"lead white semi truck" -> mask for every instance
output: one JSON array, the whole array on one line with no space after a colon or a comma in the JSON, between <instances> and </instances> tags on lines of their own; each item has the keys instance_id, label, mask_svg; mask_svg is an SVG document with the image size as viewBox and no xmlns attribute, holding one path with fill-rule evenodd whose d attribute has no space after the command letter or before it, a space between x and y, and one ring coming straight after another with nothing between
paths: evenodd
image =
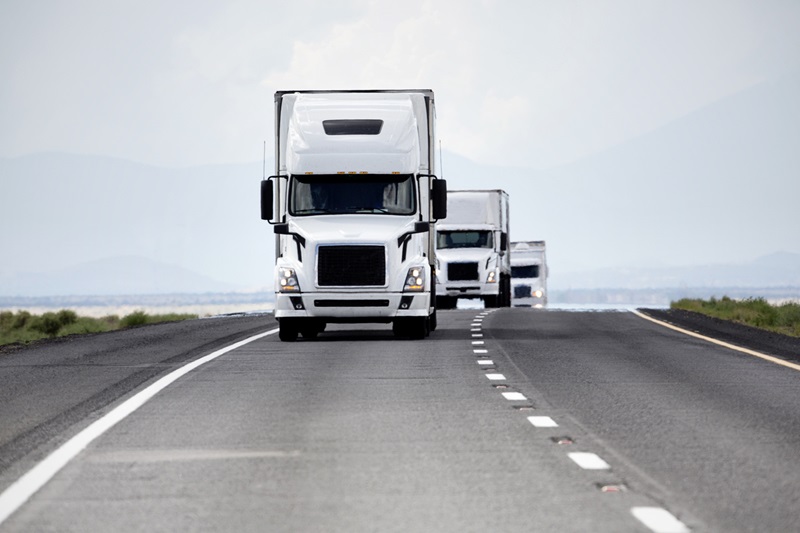
<instances>
[{"instance_id":1,"label":"lead white semi truck","mask_svg":"<svg viewBox=\"0 0 800 533\"><path fill-rule=\"evenodd\" d=\"M275 309L281 341L316 337L330 323L392 323L395 336L423 339L436 325L433 270L435 263L435 221L446 216L446 181L437 178L436 138L434 97L432 90L350 90L342 91L279 91L275 93L275 175L261 181L261 217L274 225L276 262L274 272L276 298Z\"/></svg>"},{"instance_id":2,"label":"lead white semi truck","mask_svg":"<svg viewBox=\"0 0 800 533\"><path fill-rule=\"evenodd\" d=\"M509 307L511 300L511 268L508 250L509 238L509 196L504 190L450 190L448 194L447 219L437 226L437 307L444 309L455 307L459 298L483 299L485 307Z\"/></svg>"},{"instance_id":3,"label":"lead white semi truck","mask_svg":"<svg viewBox=\"0 0 800 533\"><path fill-rule=\"evenodd\" d=\"M546 259L546 241L521 241L511 243L512 292L513 291L512 305L516 307L543 307L547 305L547 283L548 271Z\"/></svg>"}]
</instances>

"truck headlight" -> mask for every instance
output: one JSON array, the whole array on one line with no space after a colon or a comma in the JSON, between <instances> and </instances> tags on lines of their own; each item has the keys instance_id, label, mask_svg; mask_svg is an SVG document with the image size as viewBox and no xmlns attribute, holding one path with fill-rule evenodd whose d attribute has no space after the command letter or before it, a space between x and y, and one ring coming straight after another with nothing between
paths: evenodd
<instances>
[{"instance_id":1,"label":"truck headlight","mask_svg":"<svg viewBox=\"0 0 800 533\"><path fill-rule=\"evenodd\" d=\"M543 295L543 291L541 290L537 290L534 292L534 296L537 298L541 298Z\"/></svg>"},{"instance_id":2,"label":"truck headlight","mask_svg":"<svg viewBox=\"0 0 800 533\"><path fill-rule=\"evenodd\" d=\"M496 278L496 270L492 270L488 273L487 278L487 283L494 283L497 281Z\"/></svg>"},{"instance_id":3,"label":"truck headlight","mask_svg":"<svg viewBox=\"0 0 800 533\"><path fill-rule=\"evenodd\" d=\"M294 269L286 268L280 268L279 280L280 290L282 292L299 292L300 288L295 273Z\"/></svg>"},{"instance_id":4,"label":"truck headlight","mask_svg":"<svg viewBox=\"0 0 800 533\"><path fill-rule=\"evenodd\" d=\"M413 267L409 269L404 286L403 291L419 292L424 290L425 278L425 272L423 268L419 267Z\"/></svg>"}]
</instances>

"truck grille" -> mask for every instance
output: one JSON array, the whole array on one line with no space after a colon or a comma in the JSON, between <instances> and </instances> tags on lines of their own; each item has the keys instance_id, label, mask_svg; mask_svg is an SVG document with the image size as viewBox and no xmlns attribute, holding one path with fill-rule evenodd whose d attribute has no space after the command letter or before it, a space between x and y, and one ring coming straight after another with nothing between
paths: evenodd
<instances>
[{"instance_id":1,"label":"truck grille","mask_svg":"<svg viewBox=\"0 0 800 533\"><path fill-rule=\"evenodd\" d=\"M531 287L527 285L520 285L514 287L514 298L526 298L531 296Z\"/></svg>"},{"instance_id":2,"label":"truck grille","mask_svg":"<svg viewBox=\"0 0 800 533\"><path fill-rule=\"evenodd\" d=\"M384 247L380 246L319 246L318 251L318 286L385 286L386 261Z\"/></svg>"},{"instance_id":3,"label":"truck grille","mask_svg":"<svg viewBox=\"0 0 800 533\"><path fill-rule=\"evenodd\" d=\"M478 264L474 261L469 263L449 263L447 276L449 281L473 281L478 280Z\"/></svg>"}]
</instances>

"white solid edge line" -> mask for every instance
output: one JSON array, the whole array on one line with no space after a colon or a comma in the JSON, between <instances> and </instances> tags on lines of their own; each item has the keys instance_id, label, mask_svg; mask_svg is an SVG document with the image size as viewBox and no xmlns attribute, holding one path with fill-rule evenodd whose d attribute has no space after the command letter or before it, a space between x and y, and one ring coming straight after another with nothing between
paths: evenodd
<instances>
[{"instance_id":1,"label":"white solid edge line","mask_svg":"<svg viewBox=\"0 0 800 533\"><path fill-rule=\"evenodd\" d=\"M631 510L632 515L655 533L687 533L690 531L688 527L666 510L658 507L633 507Z\"/></svg>"},{"instance_id":2,"label":"white solid edge line","mask_svg":"<svg viewBox=\"0 0 800 533\"><path fill-rule=\"evenodd\" d=\"M573 452L568 454L569 458L575 462L579 466L584 469L591 470L601 470L610 469L610 465L596 454L588 452Z\"/></svg>"},{"instance_id":3,"label":"white solid edge line","mask_svg":"<svg viewBox=\"0 0 800 533\"><path fill-rule=\"evenodd\" d=\"M7 488L0 496L0 525L18 509L34 494L39 490L76 456L92 442L119 422L135 411L162 390L181 377L200 366L215 359L224 354L256 340L278 332L278 328L250 337L195 360L171 372L136 394L84 429L53 452Z\"/></svg>"},{"instance_id":4,"label":"white solid edge line","mask_svg":"<svg viewBox=\"0 0 800 533\"><path fill-rule=\"evenodd\" d=\"M632 308L631 312L640 317L673 330L731 349L745 353L795 370L800 371L800 365L795 364L775 357L752 350L738 346L693 332L673 325L646 315Z\"/></svg>"}]
</instances>

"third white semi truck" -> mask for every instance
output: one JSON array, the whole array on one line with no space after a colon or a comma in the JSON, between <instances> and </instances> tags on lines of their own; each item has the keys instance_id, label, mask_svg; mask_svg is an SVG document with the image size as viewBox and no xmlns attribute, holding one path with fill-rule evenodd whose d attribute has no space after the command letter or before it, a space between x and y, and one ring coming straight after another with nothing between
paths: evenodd
<instances>
[{"instance_id":1,"label":"third white semi truck","mask_svg":"<svg viewBox=\"0 0 800 533\"><path fill-rule=\"evenodd\" d=\"M275 175L261 182L261 218L274 223L276 264L274 270L276 298L275 314L280 326L279 337L284 341L316 337L330 323L392 322L395 335L421 339L436 327L433 274L435 221L446 216L446 181L437 178L434 96L431 90L278 91L275 95Z\"/></svg>"},{"instance_id":2,"label":"third white semi truck","mask_svg":"<svg viewBox=\"0 0 800 533\"><path fill-rule=\"evenodd\" d=\"M509 241L509 196L504 190L449 190L448 194L447 218L437 225L437 287L436 291L437 307L444 309L455 307L458 299L482 299L486 307L509 307L511 300L511 265L508 251Z\"/></svg>"},{"instance_id":3,"label":"third white semi truck","mask_svg":"<svg viewBox=\"0 0 800 533\"><path fill-rule=\"evenodd\" d=\"M511 243L512 292L513 291L512 305L516 307L545 307L548 299L547 288L547 282L548 272L546 258L546 241L521 241Z\"/></svg>"}]
</instances>

